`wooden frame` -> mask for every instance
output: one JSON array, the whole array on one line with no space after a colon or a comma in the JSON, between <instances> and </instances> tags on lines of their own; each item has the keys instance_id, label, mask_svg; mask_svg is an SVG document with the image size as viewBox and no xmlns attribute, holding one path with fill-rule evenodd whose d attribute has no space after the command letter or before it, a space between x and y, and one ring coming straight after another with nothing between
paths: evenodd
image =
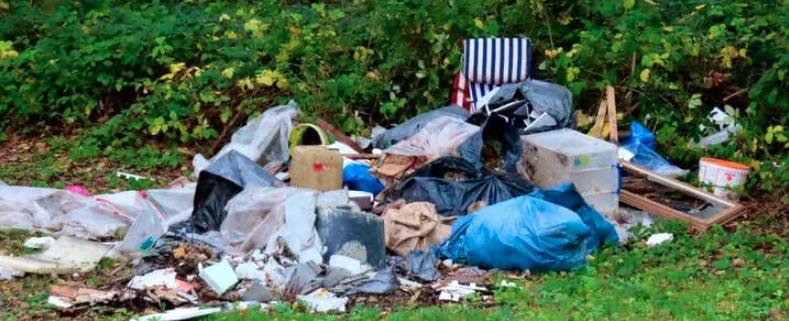
<instances>
[{"instance_id":1,"label":"wooden frame","mask_svg":"<svg viewBox=\"0 0 789 321\"><path fill-rule=\"evenodd\" d=\"M676 219L690 223L696 228L700 230L706 230L711 226L717 224L724 224L730 222L744 213L745 207L740 204L714 195L685 183L669 178L660 175L654 172L626 161L620 161L624 170L641 176L645 176L650 181L675 190L691 197L716 205L726 207L726 209L719 212L710 218L704 219L676 210L670 207L623 189L620 194L620 202L656 215L672 219Z\"/></svg>"}]
</instances>

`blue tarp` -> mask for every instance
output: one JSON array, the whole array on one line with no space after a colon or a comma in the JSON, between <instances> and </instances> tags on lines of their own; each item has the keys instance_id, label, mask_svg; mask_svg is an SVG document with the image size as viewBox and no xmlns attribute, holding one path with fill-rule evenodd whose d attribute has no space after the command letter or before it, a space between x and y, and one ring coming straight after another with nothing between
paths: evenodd
<instances>
[{"instance_id":1,"label":"blue tarp","mask_svg":"<svg viewBox=\"0 0 789 321\"><path fill-rule=\"evenodd\" d=\"M613 226L599 213L586 204L569 182L551 190L541 190L503 202L489 206L471 215L459 217L453 225L451 237L442 243L439 250L441 255L456 261L464 261L473 266L506 270L568 270L585 264L586 255L592 252L604 241L617 242L618 238Z\"/></svg>"}]
</instances>

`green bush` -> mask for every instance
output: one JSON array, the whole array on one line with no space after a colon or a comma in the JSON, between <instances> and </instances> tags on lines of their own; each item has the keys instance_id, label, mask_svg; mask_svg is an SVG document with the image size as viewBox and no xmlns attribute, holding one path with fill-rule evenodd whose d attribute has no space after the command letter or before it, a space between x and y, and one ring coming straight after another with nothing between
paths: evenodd
<instances>
[{"instance_id":1,"label":"green bush","mask_svg":"<svg viewBox=\"0 0 789 321\"><path fill-rule=\"evenodd\" d=\"M312 3L305 1L215 1L203 0L134 2L118 0L64 1L48 13L29 2L0 0L0 126L33 133L48 125L64 132L81 134L84 149L104 153L117 147L138 146L151 139L174 145L204 146L270 107L294 98L300 105L303 120L325 117L349 133L358 133L374 122L399 122L419 112L448 104L452 77L460 68L462 39L474 37L523 35L533 39L536 76L566 85L576 95L576 108L590 112L596 107L606 84L614 85L626 119L638 119L657 132L662 152L683 166L694 167L699 156L716 156L743 162L755 168L749 188L784 193L789 182L787 137L784 133L789 105L784 78L788 70L789 1L649 0L590 0L568 1L516 0L361 0ZM698 124L711 125L705 116L715 106L724 107L744 128L732 142L705 150L687 147L690 141L704 135Z\"/></svg>"}]
</instances>

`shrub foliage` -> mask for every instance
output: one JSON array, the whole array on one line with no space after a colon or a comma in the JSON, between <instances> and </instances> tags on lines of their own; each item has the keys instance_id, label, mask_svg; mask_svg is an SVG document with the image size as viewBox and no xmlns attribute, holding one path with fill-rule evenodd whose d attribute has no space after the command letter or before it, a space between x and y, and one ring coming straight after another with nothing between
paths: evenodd
<instances>
[{"instance_id":1,"label":"shrub foliage","mask_svg":"<svg viewBox=\"0 0 789 321\"><path fill-rule=\"evenodd\" d=\"M782 193L789 179L788 160L784 152L789 146L789 133L784 133L789 107L785 77L789 71L789 1L653 0L414 0L236 1L218 0L154 1L101 0L85 1L60 1L57 5L15 0L0 0L0 127L30 133L46 128L65 133L79 133L82 144L98 151L121 146L137 146L152 138L169 144L203 146L271 106L293 99L299 103L305 121L324 116L347 132L358 133L374 122L399 122L421 111L447 105L453 75L460 69L462 40L471 37L498 36L526 36L534 39L536 77L562 83L574 93L577 109L593 112L606 84L614 85L625 119L638 119L657 132L662 152L682 165L691 167L700 156L715 156L744 162L756 169L749 186ZM713 126L705 117L714 106L719 106L744 127L733 141L704 150L687 147L690 142L706 134L699 125Z\"/></svg>"}]
</instances>

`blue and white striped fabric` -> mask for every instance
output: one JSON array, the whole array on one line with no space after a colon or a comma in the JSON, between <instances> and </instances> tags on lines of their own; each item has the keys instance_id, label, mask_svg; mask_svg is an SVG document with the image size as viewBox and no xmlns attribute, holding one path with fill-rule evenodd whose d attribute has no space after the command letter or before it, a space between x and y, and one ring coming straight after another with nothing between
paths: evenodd
<instances>
[{"instance_id":1,"label":"blue and white striped fabric","mask_svg":"<svg viewBox=\"0 0 789 321\"><path fill-rule=\"evenodd\" d=\"M468 39L464 41L465 54L464 59L464 74L470 85L471 101L475 102L495 87L504 84L523 82L528 79L531 62L531 41L527 38L482 38L478 39Z\"/></svg>"}]
</instances>

